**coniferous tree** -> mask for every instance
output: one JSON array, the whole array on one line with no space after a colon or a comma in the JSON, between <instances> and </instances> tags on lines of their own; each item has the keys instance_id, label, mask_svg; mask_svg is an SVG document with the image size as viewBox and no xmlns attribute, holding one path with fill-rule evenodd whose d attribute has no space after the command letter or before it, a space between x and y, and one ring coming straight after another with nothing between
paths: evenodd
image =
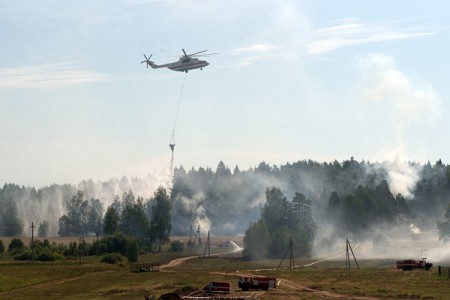
<instances>
[{"instance_id":1,"label":"coniferous tree","mask_svg":"<svg viewBox=\"0 0 450 300\"><path fill-rule=\"evenodd\" d=\"M113 205L110 205L107 209L107 210L104 217L103 224L103 233L106 235L112 235L116 233L119 229L119 225L120 217Z\"/></svg>"}]
</instances>

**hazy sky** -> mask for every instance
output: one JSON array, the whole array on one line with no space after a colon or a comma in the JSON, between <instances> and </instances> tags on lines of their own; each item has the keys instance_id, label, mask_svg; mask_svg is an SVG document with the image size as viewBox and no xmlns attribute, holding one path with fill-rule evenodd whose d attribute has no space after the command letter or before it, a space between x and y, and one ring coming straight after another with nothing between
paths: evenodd
<instances>
[{"instance_id":1,"label":"hazy sky","mask_svg":"<svg viewBox=\"0 0 450 300\"><path fill-rule=\"evenodd\" d=\"M450 164L449 106L450 50L450 1L317 1L212 0L46 1L0 0L0 184L7 182L39 186L55 183L75 183L88 178L104 180L114 177L131 176L140 177L167 169L170 159L169 144L184 74L166 69L146 69L142 62L144 52L157 63L176 62L183 48L190 53L207 49L220 54L207 58L211 65L202 71L194 70L187 74L176 127L175 166L215 168L221 159L232 169L237 165L242 169L256 166L262 161L277 165L305 159L328 161L350 159L380 161L398 159L433 163L438 159Z\"/></svg>"}]
</instances>

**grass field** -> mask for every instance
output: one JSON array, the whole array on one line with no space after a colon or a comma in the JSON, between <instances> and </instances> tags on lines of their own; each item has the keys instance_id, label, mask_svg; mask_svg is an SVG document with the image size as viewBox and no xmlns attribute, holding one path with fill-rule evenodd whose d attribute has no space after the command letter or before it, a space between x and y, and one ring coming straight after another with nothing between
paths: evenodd
<instances>
[{"instance_id":1,"label":"grass field","mask_svg":"<svg viewBox=\"0 0 450 300\"><path fill-rule=\"evenodd\" d=\"M195 258L184 261L182 264L156 272L131 273L128 264L110 265L100 263L98 258L83 261L81 265L76 261L68 261L53 263L35 263L1 262L0 267L0 299L143 299L145 295L159 295L186 286L202 287L212 280L231 281L233 289L237 289L237 277L242 274L268 275L278 277L280 284L277 289L265 292L262 299L302 299L335 298L349 299L357 297L367 297L389 299L449 299L450 291L450 279L445 275L439 277L435 268L431 271L410 271L404 272L391 267L384 267L389 261L361 261L361 269L344 270L345 262L329 262L320 266L300 268L291 271L284 269L279 271L262 269L272 269L279 261L269 261L247 262L237 258L214 258ZM169 259L166 255L141 256L141 261L165 261Z\"/></svg>"},{"instance_id":2,"label":"grass field","mask_svg":"<svg viewBox=\"0 0 450 300\"><path fill-rule=\"evenodd\" d=\"M81 263L77 260L70 260L47 263L37 262L18 262L7 259L0 260L0 299L144 299L144 295L157 296L187 286L203 287L212 280L231 282L233 291L237 289L238 275L249 274L274 276L281 281L278 287L263 294L262 299L432 299L450 299L450 282L446 268L442 276L438 276L436 266L430 271L417 270L405 272L394 268L395 260L359 260L360 269L345 270L345 261L327 261L308 267L299 267L292 271L283 268L278 271L274 269L279 264L280 260L244 261L237 256L198 258L195 252L186 251L181 255L193 257L162 269L158 272L131 273L126 260L116 265L103 264L98 257L83 258ZM180 253L166 253L139 256L140 262L151 262L166 263L179 257ZM297 266L303 266L312 261L299 259L295 261ZM197 251L203 253L203 248Z\"/></svg>"}]
</instances>

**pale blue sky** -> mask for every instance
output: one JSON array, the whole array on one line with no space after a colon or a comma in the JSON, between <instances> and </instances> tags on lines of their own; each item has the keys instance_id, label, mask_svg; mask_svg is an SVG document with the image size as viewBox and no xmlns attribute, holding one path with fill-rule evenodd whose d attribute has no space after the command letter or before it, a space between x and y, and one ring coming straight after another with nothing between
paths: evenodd
<instances>
[{"instance_id":1,"label":"pale blue sky","mask_svg":"<svg viewBox=\"0 0 450 300\"><path fill-rule=\"evenodd\" d=\"M290 1L238 0L205 1L185 0L73 1L44 1L0 0L0 184L7 182L39 186L55 183L75 183L88 178L104 180L114 177L159 174L167 171L170 158L169 142L184 74L166 69L146 69L142 62L144 52L158 64L177 60L182 48L189 52L207 50L220 53L207 59L211 64L202 71L194 70L187 74L176 130L175 166L215 168L221 159L231 168L238 164L241 169L257 166L261 160L276 165L307 159L321 161L344 160L353 156L358 160L380 161L397 159L433 163L439 158L450 164L449 103L450 4L446 1ZM173 56L159 50L173 52Z\"/></svg>"}]
</instances>

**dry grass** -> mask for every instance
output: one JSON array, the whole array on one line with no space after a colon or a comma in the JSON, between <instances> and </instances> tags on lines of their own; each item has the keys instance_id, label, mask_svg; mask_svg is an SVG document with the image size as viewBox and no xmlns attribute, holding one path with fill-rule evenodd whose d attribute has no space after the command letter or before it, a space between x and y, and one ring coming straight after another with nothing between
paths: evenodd
<instances>
[{"instance_id":1,"label":"dry grass","mask_svg":"<svg viewBox=\"0 0 450 300\"><path fill-rule=\"evenodd\" d=\"M235 258L195 258L188 260L183 264L163 272L130 273L128 265L107 265L93 261L80 265L75 261L52 263L0 263L1 272L0 279L0 299L53 299L57 298L72 299L143 299L144 295L159 295L186 286L202 287L212 280L232 282L233 289L237 289L237 277L242 274L250 274L276 276L281 282L278 288L264 294L263 299L311 299L324 298L332 299L338 297L342 299L372 299L376 298L389 299L446 299L450 291L450 280L446 276L438 277L436 270L403 272L392 267L380 268L374 266L374 261L361 262L362 269L344 270L345 262L331 262L316 268L301 268L291 271L285 269L278 271L260 269L277 266L279 261L248 262ZM152 261L159 256L146 256L143 260ZM168 260L160 254L159 260ZM380 265L386 265L384 260ZM340 265L342 269L335 268Z\"/></svg>"},{"instance_id":2,"label":"dry grass","mask_svg":"<svg viewBox=\"0 0 450 300\"><path fill-rule=\"evenodd\" d=\"M360 261L361 269L345 270L345 261L329 261L309 267L301 267L292 271L285 269L274 271L280 260L267 260L254 262L244 261L237 257L229 257L193 258L171 268L167 268L162 272L131 273L128 264L110 265L99 263L100 258L91 257L80 265L78 261L63 261L48 263L15 262L10 260L0 261L0 299L134 299L142 300L144 295L159 295L187 286L202 287L212 280L231 282L233 289L237 289L237 279L239 275L246 274L276 276L281 282L277 289L264 293L263 299L357 299L449 299L450 283L446 270L440 278L435 267L430 271L417 270L404 272L394 268L395 262L391 260L372 260ZM154 262L165 263L178 257L179 253L166 253L141 256L139 262ZM182 255L189 256L204 252L203 246L194 251L186 251ZM308 260L296 260L296 265L304 266Z\"/></svg>"},{"instance_id":3,"label":"dry grass","mask_svg":"<svg viewBox=\"0 0 450 300\"><path fill-rule=\"evenodd\" d=\"M67 245L72 242L79 242L80 237L34 237L34 240L38 240L42 241L46 239L51 243L55 242L57 244L63 244ZM21 239L24 243L26 245L32 244L31 243L31 237L0 237L0 240L2 240L4 245L7 250L8 246L13 238L17 238ZM91 243L97 239L97 237L93 236L87 236L82 238L88 243Z\"/></svg>"}]
</instances>

